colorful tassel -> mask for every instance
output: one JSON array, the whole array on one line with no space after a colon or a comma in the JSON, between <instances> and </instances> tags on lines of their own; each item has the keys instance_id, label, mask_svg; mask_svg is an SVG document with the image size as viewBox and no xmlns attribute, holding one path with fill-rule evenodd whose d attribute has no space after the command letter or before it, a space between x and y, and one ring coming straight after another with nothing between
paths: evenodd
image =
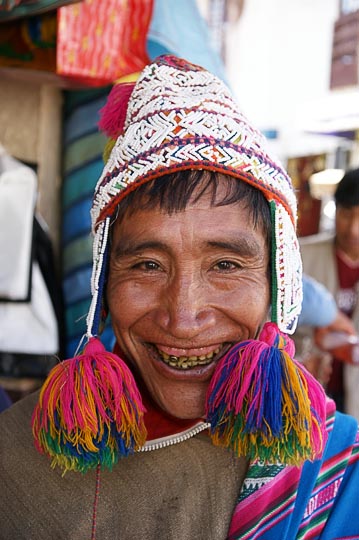
<instances>
[{"instance_id":1,"label":"colorful tassel","mask_svg":"<svg viewBox=\"0 0 359 540\"><path fill-rule=\"evenodd\" d=\"M289 356L295 352L292 340L280 333L275 323L266 323L258 340L249 340L235 345L219 362L209 387L207 396L206 415L211 425L210 431L214 445L231 448L238 456L246 456L252 460L257 459L266 463L278 463L297 465L308 459L312 460L320 456L323 450L326 438L325 425L325 394L320 384L298 363Z\"/></svg>"},{"instance_id":2,"label":"colorful tassel","mask_svg":"<svg viewBox=\"0 0 359 540\"><path fill-rule=\"evenodd\" d=\"M92 337L86 346L83 354L60 363L53 368L43 386L32 419L32 425L36 448L52 458L52 467L58 465L66 471L71 470L85 472L100 465L111 469L120 457L128 455L143 446L146 438L146 432L143 421L144 408L136 384L128 367L119 357L106 351L101 342L96 338Z\"/></svg>"},{"instance_id":3,"label":"colorful tassel","mask_svg":"<svg viewBox=\"0 0 359 540\"><path fill-rule=\"evenodd\" d=\"M116 140L119 135L123 133L127 110L128 103L135 85L134 82L117 84L112 87L105 105L100 111L100 120L98 124L99 128L110 138Z\"/></svg>"}]
</instances>

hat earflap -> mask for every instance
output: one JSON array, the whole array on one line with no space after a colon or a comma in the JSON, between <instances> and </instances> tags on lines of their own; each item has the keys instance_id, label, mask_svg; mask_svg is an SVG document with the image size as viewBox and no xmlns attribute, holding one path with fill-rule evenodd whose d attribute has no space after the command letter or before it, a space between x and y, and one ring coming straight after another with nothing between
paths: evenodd
<instances>
[{"instance_id":1,"label":"hat earflap","mask_svg":"<svg viewBox=\"0 0 359 540\"><path fill-rule=\"evenodd\" d=\"M107 266L108 238L110 218L107 218L96 233L95 244L100 241L99 256L94 263L92 281L92 300L87 320L87 342L82 353L77 356L59 363L50 372L41 390L38 403L35 408L32 418L32 427L36 446L39 451L51 457L53 466L59 465L64 471L71 470L85 472L100 465L111 469L120 457L126 456L143 446L146 438L146 431L143 420L144 410L141 397L132 374L125 362L116 355L106 351L97 335Z\"/></svg>"}]
</instances>

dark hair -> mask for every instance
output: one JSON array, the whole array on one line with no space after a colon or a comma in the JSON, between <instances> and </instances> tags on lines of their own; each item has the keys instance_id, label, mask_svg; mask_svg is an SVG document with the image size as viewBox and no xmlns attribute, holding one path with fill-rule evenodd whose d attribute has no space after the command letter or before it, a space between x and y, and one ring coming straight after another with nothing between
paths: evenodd
<instances>
[{"instance_id":1,"label":"dark hair","mask_svg":"<svg viewBox=\"0 0 359 540\"><path fill-rule=\"evenodd\" d=\"M129 194L118 204L117 219L121 220L125 215L131 214L139 209L150 209L157 206L170 214L184 210L190 201L197 202L204 193L210 191L212 206L226 206L241 201L248 210L253 223L254 228L260 227L265 236L270 250L271 234L271 217L269 205L262 192L245 182L225 174L204 170L185 170L169 174L148 182L140 186ZM223 185L224 182L227 188L225 194L220 199L217 194L219 184Z\"/></svg>"},{"instance_id":2,"label":"dark hair","mask_svg":"<svg viewBox=\"0 0 359 540\"><path fill-rule=\"evenodd\" d=\"M359 169L353 169L346 172L341 180L338 184L334 196L336 205L339 206L350 207L359 205Z\"/></svg>"}]
</instances>

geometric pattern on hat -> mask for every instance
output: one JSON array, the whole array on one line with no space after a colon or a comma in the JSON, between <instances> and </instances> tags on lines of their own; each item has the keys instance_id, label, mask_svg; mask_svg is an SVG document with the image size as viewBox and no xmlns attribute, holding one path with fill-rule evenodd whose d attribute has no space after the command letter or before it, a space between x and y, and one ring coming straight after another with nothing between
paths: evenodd
<instances>
[{"instance_id":1,"label":"geometric pattern on hat","mask_svg":"<svg viewBox=\"0 0 359 540\"><path fill-rule=\"evenodd\" d=\"M217 77L200 67L166 54L144 68L129 99L123 133L118 137L96 187L91 214L94 233L102 222L113 214L118 204L128 193L144 183L172 172L188 169L202 169L220 172L240 179L261 190L268 201L272 202L275 251L273 255L272 318L283 332L292 333L295 329L296 321L301 309L302 293L301 260L296 232L297 203L291 180L278 160L271 156L264 137L241 112L228 87ZM94 251L94 263L96 267L99 248ZM98 238L97 247L101 244Z\"/></svg>"}]
</instances>

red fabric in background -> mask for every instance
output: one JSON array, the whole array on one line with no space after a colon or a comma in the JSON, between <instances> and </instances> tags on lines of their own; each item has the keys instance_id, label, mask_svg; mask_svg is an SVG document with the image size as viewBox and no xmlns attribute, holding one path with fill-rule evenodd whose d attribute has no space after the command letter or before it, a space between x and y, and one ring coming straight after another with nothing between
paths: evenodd
<instances>
[{"instance_id":1,"label":"red fabric in background","mask_svg":"<svg viewBox=\"0 0 359 540\"><path fill-rule=\"evenodd\" d=\"M69 6L58 8L58 19L56 71L58 75L65 76L90 86L104 86L112 83L117 79L135 72L142 70L149 61L146 50L147 35L153 9L153 0L85 0Z\"/></svg>"}]
</instances>

